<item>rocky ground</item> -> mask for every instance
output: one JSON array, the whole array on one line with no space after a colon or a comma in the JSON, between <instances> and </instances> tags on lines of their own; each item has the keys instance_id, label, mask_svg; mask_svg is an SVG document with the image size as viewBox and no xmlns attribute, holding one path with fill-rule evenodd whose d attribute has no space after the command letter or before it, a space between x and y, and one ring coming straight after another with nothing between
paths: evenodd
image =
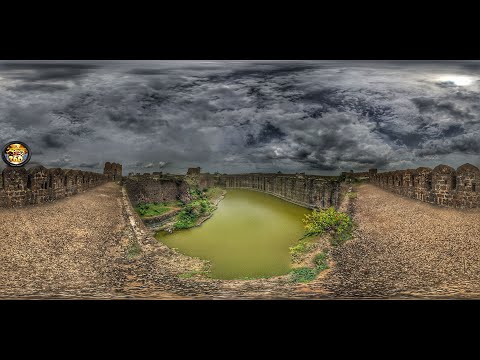
<instances>
[{"instance_id":1,"label":"rocky ground","mask_svg":"<svg viewBox=\"0 0 480 360\"><path fill-rule=\"evenodd\" d=\"M0 278L0 298L119 298L130 297L130 289L135 287L135 280L130 274L131 265L127 257L127 252L131 231L122 201L121 187L114 183L109 183L80 194L51 203L17 209L0 209ZM168 298L177 296L164 291L156 292L158 296Z\"/></svg>"},{"instance_id":2,"label":"rocky ground","mask_svg":"<svg viewBox=\"0 0 480 360\"><path fill-rule=\"evenodd\" d=\"M146 298L150 299L217 298L287 297L284 278L252 281L225 281L193 278L183 279L178 276L193 270L201 270L207 265L204 261L182 255L157 242L135 213L121 187L112 182L80 194L51 203L15 209L0 209L0 298ZM135 252L130 251L134 243L139 250Z\"/></svg>"},{"instance_id":3,"label":"rocky ground","mask_svg":"<svg viewBox=\"0 0 480 360\"><path fill-rule=\"evenodd\" d=\"M393 194L369 184L358 187L358 198L355 204L355 221L359 225L354 238L335 250L332 255L335 265L325 278L303 287L305 292L318 290L323 294L327 291L331 296L354 298L362 297L383 298L422 297L445 298L480 297L480 210L461 210L442 208Z\"/></svg>"},{"instance_id":4,"label":"rocky ground","mask_svg":"<svg viewBox=\"0 0 480 360\"><path fill-rule=\"evenodd\" d=\"M112 291L109 280L114 274L115 269L111 267L112 261L120 256L118 242L122 229L121 213L116 195L118 186L111 183L72 197L47 204L16 209L0 209L0 286L0 297L30 297L45 296L50 297L86 296L109 296Z\"/></svg>"},{"instance_id":5,"label":"rocky ground","mask_svg":"<svg viewBox=\"0 0 480 360\"><path fill-rule=\"evenodd\" d=\"M207 264L201 260L185 256L157 242L135 213L121 187L114 183L108 183L78 195L48 204L17 209L0 209L0 298L128 298L173 299L202 298L209 299L260 298L309 298L460 297L480 297L480 210L465 211L441 208L395 195L370 185L360 185L353 210L358 227L355 238L332 251L332 268L322 272L317 280L308 284L293 285L287 276L266 279L239 281L214 280L200 277L182 278L180 275L196 270L201 271Z\"/></svg>"}]
</instances>

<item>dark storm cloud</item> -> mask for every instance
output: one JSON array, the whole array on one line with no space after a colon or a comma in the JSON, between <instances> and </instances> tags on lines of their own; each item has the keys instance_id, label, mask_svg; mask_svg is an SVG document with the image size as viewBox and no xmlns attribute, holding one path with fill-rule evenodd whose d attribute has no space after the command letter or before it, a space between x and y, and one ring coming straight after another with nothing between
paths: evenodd
<instances>
[{"instance_id":1,"label":"dark storm cloud","mask_svg":"<svg viewBox=\"0 0 480 360\"><path fill-rule=\"evenodd\" d=\"M137 133L151 133L152 129L153 129L165 126L166 127L170 126L168 122L164 120L147 116L126 113L121 110L120 111L107 111L106 113L108 120L113 123L115 127Z\"/></svg>"},{"instance_id":2,"label":"dark storm cloud","mask_svg":"<svg viewBox=\"0 0 480 360\"><path fill-rule=\"evenodd\" d=\"M305 149L299 149L293 153L293 158L299 160L299 161L303 161L311 154L310 151L309 151Z\"/></svg>"},{"instance_id":3,"label":"dark storm cloud","mask_svg":"<svg viewBox=\"0 0 480 360\"><path fill-rule=\"evenodd\" d=\"M449 116L460 119L466 119L473 118L473 115L464 110L460 109L457 104L451 101L446 100L438 101L435 99L423 97L418 98L411 98L412 102L416 105L420 113L429 113L434 115L440 113L445 113Z\"/></svg>"},{"instance_id":4,"label":"dark storm cloud","mask_svg":"<svg viewBox=\"0 0 480 360\"><path fill-rule=\"evenodd\" d=\"M327 171L338 170L338 166L325 162L322 162L322 158L321 157L319 158L315 158L315 160L312 160L307 162L309 166L306 168L309 170L321 170Z\"/></svg>"},{"instance_id":5,"label":"dark storm cloud","mask_svg":"<svg viewBox=\"0 0 480 360\"><path fill-rule=\"evenodd\" d=\"M255 79L266 80L270 78L285 75L289 75L298 73L323 67L323 65L318 64L306 64L286 62L271 63L251 62L251 66L229 69L228 68L219 73L213 74L207 76L208 80L218 82L233 81L247 79L251 78Z\"/></svg>"},{"instance_id":6,"label":"dark storm cloud","mask_svg":"<svg viewBox=\"0 0 480 360\"><path fill-rule=\"evenodd\" d=\"M456 153L460 153L477 155L480 154L480 132L475 133L459 135L451 138L445 138L427 141L423 147L417 151L418 156L440 155Z\"/></svg>"},{"instance_id":7,"label":"dark storm cloud","mask_svg":"<svg viewBox=\"0 0 480 360\"><path fill-rule=\"evenodd\" d=\"M329 113L325 118L312 120L307 129L303 131L295 133L292 137L295 144L299 144L296 151L284 155L295 161L306 165L311 169L328 170L339 169L346 164L350 167L356 168L368 166L372 167L381 167L388 163L391 148L385 145L381 139L376 133L365 128L355 115L338 112L336 113ZM316 124L312 126L312 121Z\"/></svg>"},{"instance_id":8,"label":"dark storm cloud","mask_svg":"<svg viewBox=\"0 0 480 360\"><path fill-rule=\"evenodd\" d=\"M268 120L262 127L262 128L258 136L258 141L261 142L269 142L273 140L274 139L281 139L285 138L286 134L279 128L271 124Z\"/></svg>"},{"instance_id":9,"label":"dark storm cloud","mask_svg":"<svg viewBox=\"0 0 480 360\"><path fill-rule=\"evenodd\" d=\"M9 78L26 81L44 81L67 80L77 79L86 75L99 66L94 65L63 63L32 63L28 62L18 63L7 63L9 62L0 64L0 74L6 74Z\"/></svg>"},{"instance_id":10,"label":"dark storm cloud","mask_svg":"<svg viewBox=\"0 0 480 360\"><path fill-rule=\"evenodd\" d=\"M97 69L100 65L90 64L71 63L65 62L32 62L25 61L21 62L4 62L0 63L0 70L19 70L17 69L26 70L37 70L44 69L46 70L62 68L65 69L83 70L90 69Z\"/></svg>"},{"instance_id":11,"label":"dark storm cloud","mask_svg":"<svg viewBox=\"0 0 480 360\"><path fill-rule=\"evenodd\" d=\"M70 165L72 165L70 156L66 155L63 156L59 158L53 158L46 161L46 165L49 167L67 168L74 167Z\"/></svg>"},{"instance_id":12,"label":"dark storm cloud","mask_svg":"<svg viewBox=\"0 0 480 360\"><path fill-rule=\"evenodd\" d=\"M173 165L171 163L163 161L155 161L157 160L145 163L138 161L136 162L123 164L123 166L128 168L131 171L135 170L136 171L149 171L149 172L162 170L166 168Z\"/></svg>"},{"instance_id":13,"label":"dark storm cloud","mask_svg":"<svg viewBox=\"0 0 480 360\"><path fill-rule=\"evenodd\" d=\"M127 73L135 75L153 75L168 74L168 70L164 69L141 68L137 69L134 69L127 71Z\"/></svg>"},{"instance_id":14,"label":"dark storm cloud","mask_svg":"<svg viewBox=\"0 0 480 360\"><path fill-rule=\"evenodd\" d=\"M102 167L100 166L102 165L98 162L94 162L90 163L80 163L78 166L78 167L83 168L94 169Z\"/></svg>"},{"instance_id":15,"label":"dark storm cloud","mask_svg":"<svg viewBox=\"0 0 480 360\"><path fill-rule=\"evenodd\" d=\"M376 126L374 132L385 138L386 140L390 140L395 143L404 145L408 148L415 149L423 142L424 136L422 133L409 133L411 132L405 133L399 132L397 128ZM417 118L419 124L425 122L419 118L421 117Z\"/></svg>"},{"instance_id":16,"label":"dark storm cloud","mask_svg":"<svg viewBox=\"0 0 480 360\"><path fill-rule=\"evenodd\" d=\"M341 106L343 101L338 94L339 89L327 88L320 88L322 89L315 90L308 92L304 93L302 97L303 100L316 104L325 105L333 107Z\"/></svg>"},{"instance_id":17,"label":"dark storm cloud","mask_svg":"<svg viewBox=\"0 0 480 360\"><path fill-rule=\"evenodd\" d=\"M47 84L27 83L22 83L24 84L17 85L9 88L9 90L14 91L36 91L51 92L58 91L67 90L69 87L65 85L53 84Z\"/></svg>"},{"instance_id":18,"label":"dark storm cloud","mask_svg":"<svg viewBox=\"0 0 480 360\"><path fill-rule=\"evenodd\" d=\"M461 64L461 68L462 67L470 73L471 72L473 72L480 73L480 63L476 62L468 62Z\"/></svg>"},{"instance_id":19,"label":"dark storm cloud","mask_svg":"<svg viewBox=\"0 0 480 360\"><path fill-rule=\"evenodd\" d=\"M272 125L270 121L268 121L262 125L261 129L257 136L251 134L247 134L246 143L247 146L254 146L258 144L267 143L278 139L282 139L286 137L286 133L276 126Z\"/></svg>"},{"instance_id":20,"label":"dark storm cloud","mask_svg":"<svg viewBox=\"0 0 480 360\"><path fill-rule=\"evenodd\" d=\"M376 62L335 61L228 61L180 62L125 61L121 62L0 62L0 141L19 138L29 142L35 151L35 160L46 166L76 167L101 171L104 161L123 163L124 172L164 171L174 173L185 172L187 167L200 166L206 171L215 172L279 171L286 172L308 171L314 173L334 174L351 169L364 170L374 166L383 169L434 165L443 162L456 166L463 162L476 162L471 158L479 155L480 113L480 84L477 77L480 62L402 61ZM459 86L450 75L472 76L471 86Z\"/></svg>"},{"instance_id":21,"label":"dark storm cloud","mask_svg":"<svg viewBox=\"0 0 480 360\"><path fill-rule=\"evenodd\" d=\"M44 147L56 149L60 149L66 147L66 143L63 140L61 136L50 134L46 134L48 135L43 135L41 138Z\"/></svg>"}]
</instances>

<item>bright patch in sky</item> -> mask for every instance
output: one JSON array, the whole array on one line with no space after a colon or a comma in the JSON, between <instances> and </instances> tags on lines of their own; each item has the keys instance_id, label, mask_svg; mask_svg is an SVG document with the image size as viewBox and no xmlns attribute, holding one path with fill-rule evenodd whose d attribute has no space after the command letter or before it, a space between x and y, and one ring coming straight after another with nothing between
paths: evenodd
<instances>
[{"instance_id":1,"label":"bright patch in sky","mask_svg":"<svg viewBox=\"0 0 480 360\"><path fill-rule=\"evenodd\" d=\"M445 76L441 76L438 80L442 82L451 82L458 86L467 86L473 83L473 78L469 76L459 75L443 75Z\"/></svg>"}]
</instances>

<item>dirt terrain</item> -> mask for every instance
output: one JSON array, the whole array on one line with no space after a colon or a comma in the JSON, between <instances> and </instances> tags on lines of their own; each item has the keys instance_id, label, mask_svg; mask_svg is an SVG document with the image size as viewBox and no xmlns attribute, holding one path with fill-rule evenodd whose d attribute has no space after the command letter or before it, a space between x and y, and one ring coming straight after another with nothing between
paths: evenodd
<instances>
[{"instance_id":1,"label":"dirt terrain","mask_svg":"<svg viewBox=\"0 0 480 360\"><path fill-rule=\"evenodd\" d=\"M358 190L358 198L355 205L355 220L358 226L354 239L337 248L332 254L335 265L324 279L305 286L310 290L329 291L333 296L354 298L361 297L480 297L480 211L443 208L396 195L369 184L364 184Z\"/></svg>"},{"instance_id":2,"label":"dirt terrain","mask_svg":"<svg viewBox=\"0 0 480 360\"><path fill-rule=\"evenodd\" d=\"M0 298L121 298L177 299L197 297L204 298L287 297L285 278L249 281L226 281L193 278L184 280L180 275L196 269L201 270L206 262L182 255L157 242L132 209L125 192L119 185L111 182L81 194L43 205L12 209L0 209ZM131 244L136 244L139 251L130 254Z\"/></svg>"},{"instance_id":3,"label":"dirt terrain","mask_svg":"<svg viewBox=\"0 0 480 360\"><path fill-rule=\"evenodd\" d=\"M196 277L186 278L179 276L194 270L201 270L205 265L205 261L187 257L157 242L133 211L125 193L119 185L111 182L81 194L51 203L17 209L0 209L0 298L116 298L181 299L193 298L220 299L243 298L361 298L444 297L480 297L480 210L465 211L441 208L392 194L371 185L360 185L354 211L357 228L354 238L332 252L333 267L323 273L313 283L296 285L289 282L288 276L255 280L224 281ZM138 252L131 251L136 245Z\"/></svg>"},{"instance_id":4,"label":"dirt terrain","mask_svg":"<svg viewBox=\"0 0 480 360\"><path fill-rule=\"evenodd\" d=\"M130 265L126 255L128 245L128 227L123 204L121 186L111 182L81 194L46 204L15 209L0 209L0 240L0 298L117 298L128 297L129 289L136 284L129 274ZM157 295L164 297L175 297L165 292Z\"/></svg>"}]
</instances>

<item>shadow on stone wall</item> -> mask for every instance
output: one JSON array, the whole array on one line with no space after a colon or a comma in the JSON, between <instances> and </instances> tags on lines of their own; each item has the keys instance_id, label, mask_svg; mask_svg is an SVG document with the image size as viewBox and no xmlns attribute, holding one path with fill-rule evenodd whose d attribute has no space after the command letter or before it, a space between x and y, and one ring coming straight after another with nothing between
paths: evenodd
<instances>
[{"instance_id":1,"label":"shadow on stone wall","mask_svg":"<svg viewBox=\"0 0 480 360\"><path fill-rule=\"evenodd\" d=\"M459 208L476 208L480 207L480 199L478 186L478 182L480 178L480 171L476 166L469 164L465 164L455 169L446 165L439 165L433 169L422 167L415 169L401 170L374 174L370 179L371 183L397 194L422 201L443 206Z\"/></svg>"},{"instance_id":2,"label":"shadow on stone wall","mask_svg":"<svg viewBox=\"0 0 480 360\"><path fill-rule=\"evenodd\" d=\"M253 174L227 175L221 176L221 183L227 188L245 188L263 192L273 195L290 202L309 208L327 208L331 206L338 207L339 203L340 189L340 182L338 177L325 177L313 175L305 175L304 173L292 174L283 174Z\"/></svg>"},{"instance_id":3,"label":"shadow on stone wall","mask_svg":"<svg viewBox=\"0 0 480 360\"><path fill-rule=\"evenodd\" d=\"M191 200L189 193L189 186L184 179L184 176L175 176L163 175L159 176L146 173L143 175L130 176L125 178L123 182L132 206L134 207L141 203L166 202L180 200L186 202Z\"/></svg>"},{"instance_id":4,"label":"shadow on stone wall","mask_svg":"<svg viewBox=\"0 0 480 360\"><path fill-rule=\"evenodd\" d=\"M313 175L297 174L237 174L239 175L200 173L200 168L192 168L184 175L174 175L158 173L138 175L130 174L124 182L133 207L141 203L171 201L176 200L189 201L189 195L188 191L191 186L197 186L201 189L213 187L232 188L245 188L270 194L295 204L309 208L326 208L331 206L338 207L341 188L339 177L326 177Z\"/></svg>"},{"instance_id":5,"label":"shadow on stone wall","mask_svg":"<svg viewBox=\"0 0 480 360\"><path fill-rule=\"evenodd\" d=\"M117 163L114 163L106 162L104 166L104 170L103 174L107 176L109 180L116 181L122 180L122 165Z\"/></svg>"},{"instance_id":6,"label":"shadow on stone wall","mask_svg":"<svg viewBox=\"0 0 480 360\"><path fill-rule=\"evenodd\" d=\"M42 166L37 166L29 169L13 167L8 167L3 170L0 180L0 207L19 207L31 204L38 204L55 200L73 195L104 183L108 181L108 177L102 174L77 170L54 168L48 169Z\"/></svg>"}]
</instances>

